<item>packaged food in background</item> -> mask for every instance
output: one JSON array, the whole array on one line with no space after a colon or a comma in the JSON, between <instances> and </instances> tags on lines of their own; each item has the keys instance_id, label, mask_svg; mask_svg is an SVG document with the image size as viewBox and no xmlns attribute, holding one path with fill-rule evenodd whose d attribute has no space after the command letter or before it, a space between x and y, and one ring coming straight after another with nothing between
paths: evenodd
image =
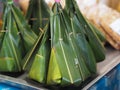
<instances>
[{"instance_id":1,"label":"packaged food in background","mask_svg":"<svg viewBox=\"0 0 120 90\"><path fill-rule=\"evenodd\" d=\"M108 6L109 6L114 9L120 12L120 0L108 0Z\"/></svg>"},{"instance_id":2,"label":"packaged food in background","mask_svg":"<svg viewBox=\"0 0 120 90\"><path fill-rule=\"evenodd\" d=\"M82 13L86 15L87 11L88 13L89 8L90 8L97 4L98 1L96 0L76 0L78 4L79 8L80 9Z\"/></svg>"},{"instance_id":3,"label":"packaged food in background","mask_svg":"<svg viewBox=\"0 0 120 90\"><path fill-rule=\"evenodd\" d=\"M107 11L102 14L101 13L100 22L101 27L105 30L103 31L107 33L107 35L110 35L108 36L112 38L107 40L109 41L108 42L116 49L120 50L120 25L119 27L120 21L120 13L119 13L115 10L111 9L113 8L107 7L106 6L107 9L105 10ZM113 44L110 42L112 41L116 42ZM104 8L102 9L101 10L101 11L105 9Z\"/></svg>"},{"instance_id":4,"label":"packaged food in background","mask_svg":"<svg viewBox=\"0 0 120 90\"><path fill-rule=\"evenodd\" d=\"M78 3L79 5L80 3L79 7L82 12L88 19L90 21L97 27L100 28L98 29L104 33L107 40L115 49L120 50L120 25L119 27L120 19L120 13L116 10L108 6L110 1L112 2L112 0L99 0L99 3L97 0L96 3L90 5L88 9L88 7L87 4L85 5L83 0L79 0ZM89 1L90 0L86 0L84 1ZM85 2L87 3L89 2Z\"/></svg>"},{"instance_id":5,"label":"packaged food in background","mask_svg":"<svg viewBox=\"0 0 120 90\"><path fill-rule=\"evenodd\" d=\"M106 4L108 6L120 12L120 0L98 0L100 4L101 3Z\"/></svg>"}]
</instances>

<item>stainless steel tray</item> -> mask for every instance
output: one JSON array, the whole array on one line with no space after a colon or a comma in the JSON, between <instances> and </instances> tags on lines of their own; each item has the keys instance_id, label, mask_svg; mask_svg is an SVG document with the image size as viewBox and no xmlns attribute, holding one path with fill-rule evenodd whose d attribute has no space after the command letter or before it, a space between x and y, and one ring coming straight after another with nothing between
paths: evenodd
<instances>
[{"instance_id":1,"label":"stainless steel tray","mask_svg":"<svg viewBox=\"0 0 120 90\"><path fill-rule=\"evenodd\" d=\"M11 86L11 87L15 87L19 89L20 90L47 90L47 89L40 87L39 88L33 85L27 84L29 83L24 80L19 78L15 78L3 75L0 75L0 83Z\"/></svg>"}]
</instances>

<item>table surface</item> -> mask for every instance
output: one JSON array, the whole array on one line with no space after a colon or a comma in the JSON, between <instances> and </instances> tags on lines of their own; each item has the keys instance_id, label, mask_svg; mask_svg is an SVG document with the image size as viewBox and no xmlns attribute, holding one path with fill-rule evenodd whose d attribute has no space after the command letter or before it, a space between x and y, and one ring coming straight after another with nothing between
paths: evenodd
<instances>
[{"instance_id":1,"label":"table surface","mask_svg":"<svg viewBox=\"0 0 120 90\"><path fill-rule=\"evenodd\" d=\"M104 61L97 64L97 70L99 75L100 75L108 71L119 63L120 63L120 51L118 50L116 50L112 48L109 46L110 47L106 47L106 59Z\"/></svg>"}]
</instances>

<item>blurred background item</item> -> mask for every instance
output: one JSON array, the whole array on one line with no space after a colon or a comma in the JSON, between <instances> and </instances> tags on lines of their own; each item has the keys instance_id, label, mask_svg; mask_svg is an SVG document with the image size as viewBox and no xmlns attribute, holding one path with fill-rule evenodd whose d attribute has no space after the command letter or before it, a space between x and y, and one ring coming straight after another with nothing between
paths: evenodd
<instances>
[{"instance_id":1,"label":"blurred background item","mask_svg":"<svg viewBox=\"0 0 120 90\"><path fill-rule=\"evenodd\" d=\"M88 20L92 22L95 26L99 28L99 30L103 32L105 34L107 42L113 47L118 50L120 50L120 24L119 26L120 22L120 14L118 6L119 8L120 6L120 0L79 0L77 1L79 5L78 5L80 9L84 15L85 16L89 19ZM89 2L92 1L92 3Z\"/></svg>"},{"instance_id":2,"label":"blurred background item","mask_svg":"<svg viewBox=\"0 0 120 90\"><path fill-rule=\"evenodd\" d=\"M120 0L99 0L99 3L103 3L112 8L120 12Z\"/></svg>"},{"instance_id":3,"label":"blurred background item","mask_svg":"<svg viewBox=\"0 0 120 90\"><path fill-rule=\"evenodd\" d=\"M31 0L18 0L19 2L19 4L24 13L26 13L28 8L29 2ZM45 0L46 2L49 6L50 7L52 7L53 3L54 5L55 0ZM65 4L65 0L61 0L60 2L62 5L64 9Z\"/></svg>"},{"instance_id":4,"label":"blurred background item","mask_svg":"<svg viewBox=\"0 0 120 90\"><path fill-rule=\"evenodd\" d=\"M24 13L25 15L26 13L28 8L29 2L31 0L19 0L19 4L21 8Z\"/></svg>"}]
</instances>

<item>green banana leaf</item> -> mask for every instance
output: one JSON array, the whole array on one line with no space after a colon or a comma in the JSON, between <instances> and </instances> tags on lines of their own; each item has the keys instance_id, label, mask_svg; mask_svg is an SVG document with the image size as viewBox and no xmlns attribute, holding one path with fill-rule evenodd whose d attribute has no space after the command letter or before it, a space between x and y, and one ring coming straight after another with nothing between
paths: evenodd
<instances>
[{"instance_id":1,"label":"green banana leaf","mask_svg":"<svg viewBox=\"0 0 120 90\"><path fill-rule=\"evenodd\" d=\"M42 28L43 29L48 22L49 20L50 15L49 12L50 11L48 6L47 5L44 0L30 0L28 10L26 15L26 19L29 20L30 23L32 28L37 35L40 33L39 27L40 28Z\"/></svg>"},{"instance_id":2,"label":"green banana leaf","mask_svg":"<svg viewBox=\"0 0 120 90\"><path fill-rule=\"evenodd\" d=\"M79 66L82 68L81 71L82 75L82 79L83 81L87 79L87 78L91 76L91 74L95 74L96 72L96 63L95 58L91 49L91 48L88 43L85 36L83 31L80 29L80 25L78 25L78 23L76 19L76 17L72 18L69 19L69 15L66 15L68 14L64 12L64 16L66 21L66 24L70 39L72 46L73 47L76 54L78 58L80 64L81 62L83 63Z\"/></svg>"},{"instance_id":3,"label":"green banana leaf","mask_svg":"<svg viewBox=\"0 0 120 90\"><path fill-rule=\"evenodd\" d=\"M58 78L56 80L56 76L54 73L54 76L49 73L48 74L49 79L47 80L53 80L51 81L46 81L49 82L53 82L57 84L59 84L63 86L70 85L80 85L83 80L90 76L90 73L82 57L79 57L82 55L79 55L79 50L77 48L76 42L75 38L70 36L70 33L68 29L69 25L67 26L63 11L62 12L61 5L59 3L55 3L53 9L53 13L51 13L50 25L51 29L51 40L52 50L50 62L54 62L55 65L55 60L57 60L58 66L56 64L56 68L59 67L56 71L56 74L58 74ZM52 66L52 64L50 64L49 68L48 72L50 72L49 70L51 70ZM58 69L59 71L57 71ZM60 73L58 72L60 71Z\"/></svg>"},{"instance_id":4,"label":"green banana leaf","mask_svg":"<svg viewBox=\"0 0 120 90\"><path fill-rule=\"evenodd\" d=\"M102 43L106 42L106 38L104 34L99 30L98 31L98 27L97 29L91 22L87 22L90 24L94 31L97 35L101 42L104 42Z\"/></svg>"},{"instance_id":5,"label":"green banana leaf","mask_svg":"<svg viewBox=\"0 0 120 90\"><path fill-rule=\"evenodd\" d=\"M88 42L90 46L91 47L93 52L95 56L96 61L99 62L104 60L105 58L105 53L104 48L99 39L93 30L92 27L91 27L83 16L79 9L75 0L66 0L66 7L65 8L68 13L72 16L73 15L75 15L78 21L79 21L79 25L81 25L81 27L86 36L86 37L88 40Z\"/></svg>"},{"instance_id":6,"label":"green banana leaf","mask_svg":"<svg viewBox=\"0 0 120 90\"><path fill-rule=\"evenodd\" d=\"M60 69L55 56L55 52L53 48L51 51L51 55L49 65L48 75L47 80L47 84L50 85L54 85L62 83L61 82L62 77L61 74Z\"/></svg>"},{"instance_id":7,"label":"green banana leaf","mask_svg":"<svg viewBox=\"0 0 120 90\"><path fill-rule=\"evenodd\" d=\"M78 44L76 44L80 53L81 57L83 57L85 62L88 67L88 69L89 69L91 73L95 74L96 72L96 64L95 57L91 48L89 44L86 39L84 32L82 30L82 28L81 28L77 19L75 15L74 17L71 18L71 24L72 28L71 26L72 30L71 32L73 32L74 36L75 40L76 38L76 43Z\"/></svg>"},{"instance_id":8,"label":"green banana leaf","mask_svg":"<svg viewBox=\"0 0 120 90\"><path fill-rule=\"evenodd\" d=\"M5 1L4 4L3 20L4 24L3 22L3 26L2 30L3 29L0 33L0 63L1 61L0 66L1 64L0 69L0 71L7 72L15 72L22 71L23 63L24 65L23 60L25 60L24 62L27 60L23 59L26 54L27 53L31 50L38 37L31 29L27 23L21 12L17 7L13 5L13 1L11 0L7 0L9 1Z\"/></svg>"},{"instance_id":9,"label":"green banana leaf","mask_svg":"<svg viewBox=\"0 0 120 90\"><path fill-rule=\"evenodd\" d=\"M72 0L66 1L66 5L67 5L64 10L66 11L69 16L65 15L67 16L65 16L67 20L68 23L71 22L71 27L69 26L70 27L68 27L71 33L73 33L73 35L75 39L75 40L72 41L76 41L77 45L76 43L77 47L77 50L79 50L79 54L82 55L79 57L83 57L84 60L86 65L88 66L88 70L92 73L90 74L96 74L96 64L95 57L93 53L92 49L86 39L85 33L84 28L83 29L81 25L80 25L78 20L75 14L74 13L75 9L74 11L74 6L72 2L71 1ZM70 18L70 20L68 19L67 18ZM71 30L70 28L71 28L72 28Z\"/></svg>"},{"instance_id":10,"label":"green banana leaf","mask_svg":"<svg viewBox=\"0 0 120 90\"><path fill-rule=\"evenodd\" d=\"M5 15L6 13L5 22L7 24L3 25L3 30L5 30L2 43L0 51L0 71L5 72L17 72L21 71L21 67L22 53L23 52L21 39L20 35L17 33L19 33L16 22L15 23L15 19L12 15L12 11L11 13L12 5L10 4L8 4L6 5L6 9L5 13L6 11Z\"/></svg>"},{"instance_id":11,"label":"green banana leaf","mask_svg":"<svg viewBox=\"0 0 120 90\"><path fill-rule=\"evenodd\" d=\"M22 61L22 69L26 71L29 71L31 67L31 65L33 62L33 60L31 59L33 59L35 55L39 44L43 36L43 31L38 37L38 39L36 40L34 45L33 46L25 56Z\"/></svg>"},{"instance_id":12,"label":"green banana leaf","mask_svg":"<svg viewBox=\"0 0 120 90\"><path fill-rule=\"evenodd\" d=\"M23 41L24 47L25 47L25 51L27 52L31 49L35 42L38 37L31 29L27 23L21 12L16 6L12 5L12 13L16 21L18 29L19 29L20 34Z\"/></svg>"},{"instance_id":13,"label":"green banana leaf","mask_svg":"<svg viewBox=\"0 0 120 90\"><path fill-rule=\"evenodd\" d=\"M51 51L50 48L51 50L50 43L50 39L49 41L50 37L50 32L48 27L45 29L48 29L43 31L45 31L44 34L44 35L41 42L39 46L39 49L35 56L35 58L34 58L32 66L30 70L29 75L30 78L35 80L41 83L46 83L47 76L48 62L49 64L50 52Z\"/></svg>"}]
</instances>

